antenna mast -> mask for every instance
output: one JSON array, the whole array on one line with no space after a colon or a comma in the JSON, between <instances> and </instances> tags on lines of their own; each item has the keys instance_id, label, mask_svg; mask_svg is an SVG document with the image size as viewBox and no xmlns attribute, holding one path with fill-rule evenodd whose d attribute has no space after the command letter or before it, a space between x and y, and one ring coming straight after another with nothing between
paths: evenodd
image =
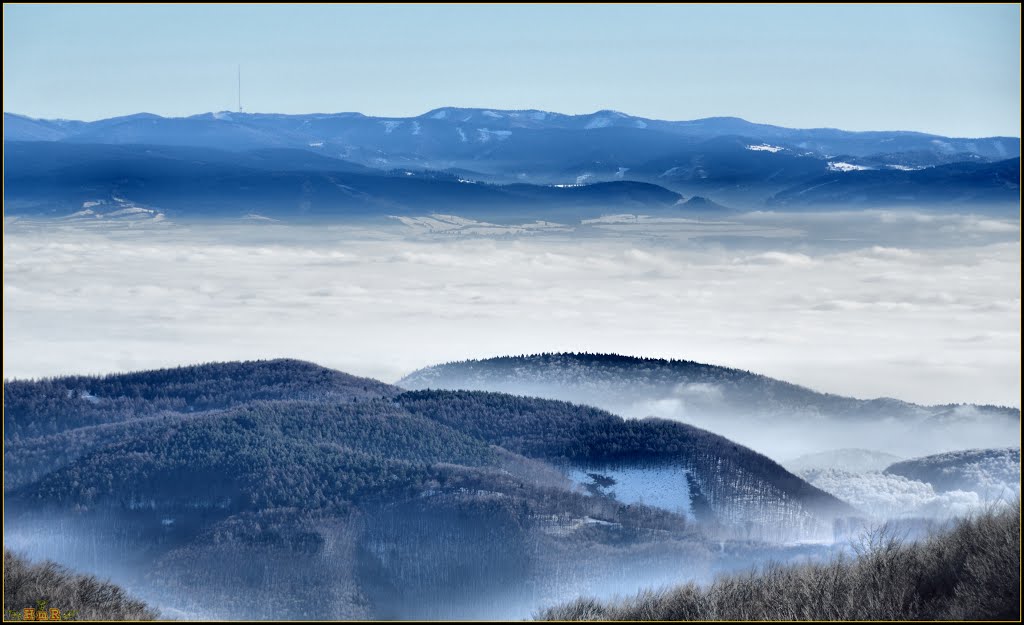
<instances>
[{"instance_id":1,"label":"antenna mast","mask_svg":"<svg viewBox=\"0 0 1024 625\"><path fill-rule=\"evenodd\" d=\"M241 93L241 69L239 63L238 68L238 112L242 114Z\"/></svg>"}]
</instances>

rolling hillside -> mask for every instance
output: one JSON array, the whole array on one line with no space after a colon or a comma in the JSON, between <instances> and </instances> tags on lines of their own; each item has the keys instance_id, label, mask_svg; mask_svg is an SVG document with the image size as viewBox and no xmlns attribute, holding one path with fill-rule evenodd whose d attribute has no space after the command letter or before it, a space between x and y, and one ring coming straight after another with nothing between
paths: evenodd
<instances>
[{"instance_id":1,"label":"rolling hillside","mask_svg":"<svg viewBox=\"0 0 1024 625\"><path fill-rule=\"evenodd\" d=\"M989 449L971 449L906 460L894 463L884 470L886 474L896 475L929 483L939 492L960 490L976 492L988 499L1010 499L1019 494L1021 460L1019 447Z\"/></svg>"},{"instance_id":2,"label":"rolling hillside","mask_svg":"<svg viewBox=\"0 0 1024 625\"><path fill-rule=\"evenodd\" d=\"M859 399L826 393L744 370L689 361L629 357L612 354L549 353L447 363L415 371L398 382L403 388L484 390L563 400L596 406L627 417L657 416L677 420L714 431L779 459L841 447L857 446L906 457L947 451L952 446L997 446L1019 430L1019 409L999 406L963 404L924 406L891 398Z\"/></svg>"},{"instance_id":3,"label":"rolling hillside","mask_svg":"<svg viewBox=\"0 0 1024 625\"><path fill-rule=\"evenodd\" d=\"M128 589L154 604L191 617L286 614L304 618L443 617L454 614L507 615L542 598L523 595L526 579L558 597L571 596L594 584L634 584L641 579L664 579L681 562L699 574L731 564L710 557L711 540L782 539L830 534L833 520L854 510L760 455L710 432L665 420L628 421L600 410L562 402L482 392L413 392L298 361L280 360L203 365L118 375L7 382L5 386L5 541L89 572L110 572L115 581L136 580ZM624 482L620 489L588 488L575 477L589 472L604 486L634 470L658 477L647 497ZM264 568L258 563L298 556L313 564ZM251 566L242 570L227 564L226 553L243 554Z\"/></svg>"}]
</instances>

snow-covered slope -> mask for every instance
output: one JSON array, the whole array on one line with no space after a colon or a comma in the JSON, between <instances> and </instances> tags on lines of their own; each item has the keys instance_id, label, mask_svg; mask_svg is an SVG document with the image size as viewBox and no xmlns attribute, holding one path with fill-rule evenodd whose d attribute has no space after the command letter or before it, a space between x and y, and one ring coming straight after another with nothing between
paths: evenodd
<instances>
[{"instance_id":1,"label":"snow-covered slope","mask_svg":"<svg viewBox=\"0 0 1024 625\"><path fill-rule=\"evenodd\" d=\"M659 508L694 518L687 478L689 473L684 467L668 465L645 467L573 467L568 471L569 477L574 484L592 496L607 496L627 504L641 504Z\"/></svg>"}]
</instances>

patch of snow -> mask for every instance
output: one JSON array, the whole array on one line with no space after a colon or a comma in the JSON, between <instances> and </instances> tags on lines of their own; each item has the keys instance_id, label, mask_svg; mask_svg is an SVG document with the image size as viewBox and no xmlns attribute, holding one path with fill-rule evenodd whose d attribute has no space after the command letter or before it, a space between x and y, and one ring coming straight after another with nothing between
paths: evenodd
<instances>
[{"instance_id":1,"label":"patch of snow","mask_svg":"<svg viewBox=\"0 0 1024 625\"><path fill-rule=\"evenodd\" d=\"M384 126L386 134L390 134L397 128L399 127L404 123L401 121L388 120L379 122Z\"/></svg>"},{"instance_id":2,"label":"patch of snow","mask_svg":"<svg viewBox=\"0 0 1024 625\"><path fill-rule=\"evenodd\" d=\"M416 227L420 225L420 218L407 217L403 216L391 216L391 218L399 221L404 225L412 227Z\"/></svg>"},{"instance_id":3,"label":"patch of snow","mask_svg":"<svg viewBox=\"0 0 1024 625\"><path fill-rule=\"evenodd\" d=\"M774 153L784 150L784 147L775 146L767 144L762 144L758 145L747 145L746 148L747 150L756 151L765 151L769 152Z\"/></svg>"},{"instance_id":4,"label":"patch of snow","mask_svg":"<svg viewBox=\"0 0 1024 625\"><path fill-rule=\"evenodd\" d=\"M693 517L686 468L679 466L670 465L648 467L638 466L612 467L571 467L568 471L568 477L577 487L590 494L600 494L610 496L625 504L642 504ZM601 486L602 478L609 478L615 482L607 486ZM596 481L592 474L600 476Z\"/></svg>"},{"instance_id":5,"label":"patch of snow","mask_svg":"<svg viewBox=\"0 0 1024 625\"><path fill-rule=\"evenodd\" d=\"M444 109L443 109L434 113L431 117L433 119L444 119L447 117L448 111Z\"/></svg>"},{"instance_id":6,"label":"patch of snow","mask_svg":"<svg viewBox=\"0 0 1024 625\"><path fill-rule=\"evenodd\" d=\"M493 131L486 128L477 128L478 136L478 141L482 143L488 143L493 137L500 141L508 139L513 132L509 130L495 130Z\"/></svg>"},{"instance_id":7,"label":"patch of snow","mask_svg":"<svg viewBox=\"0 0 1024 625\"><path fill-rule=\"evenodd\" d=\"M623 179L624 175L630 168L626 167L618 167L618 169L615 175L616 179Z\"/></svg>"},{"instance_id":8,"label":"patch of snow","mask_svg":"<svg viewBox=\"0 0 1024 625\"><path fill-rule=\"evenodd\" d=\"M464 132L461 127L457 127L456 129L460 139L460 142L464 142L463 143L467 142L467 138Z\"/></svg>"},{"instance_id":9,"label":"patch of snow","mask_svg":"<svg viewBox=\"0 0 1024 625\"><path fill-rule=\"evenodd\" d=\"M324 141L317 141L315 142L310 142L307 146L312 147L319 148L324 146Z\"/></svg>"},{"instance_id":10,"label":"patch of snow","mask_svg":"<svg viewBox=\"0 0 1024 625\"><path fill-rule=\"evenodd\" d=\"M97 214L93 210L89 209L84 209L71 214L64 218L66 219L85 218L85 217L94 216L99 219L102 216Z\"/></svg>"},{"instance_id":11,"label":"patch of snow","mask_svg":"<svg viewBox=\"0 0 1024 625\"><path fill-rule=\"evenodd\" d=\"M585 125L584 129L595 129L607 127L613 122L610 118L601 116L603 117L598 117L592 120Z\"/></svg>"},{"instance_id":12,"label":"patch of snow","mask_svg":"<svg viewBox=\"0 0 1024 625\"><path fill-rule=\"evenodd\" d=\"M82 203L82 209L88 209L92 207L101 205L105 203L105 202L101 200L95 201L86 201Z\"/></svg>"},{"instance_id":13,"label":"patch of snow","mask_svg":"<svg viewBox=\"0 0 1024 625\"><path fill-rule=\"evenodd\" d=\"M585 173L576 177L576 186L583 186L587 180L593 177L593 174L589 173Z\"/></svg>"},{"instance_id":14,"label":"patch of snow","mask_svg":"<svg viewBox=\"0 0 1024 625\"><path fill-rule=\"evenodd\" d=\"M413 121L412 124L413 129L412 132L413 135L417 135L421 134L421 127L418 121Z\"/></svg>"},{"instance_id":15,"label":"patch of snow","mask_svg":"<svg viewBox=\"0 0 1024 625\"><path fill-rule=\"evenodd\" d=\"M645 121L641 120L635 120L634 123L635 127L641 129L647 128L647 124Z\"/></svg>"},{"instance_id":16,"label":"patch of snow","mask_svg":"<svg viewBox=\"0 0 1024 625\"><path fill-rule=\"evenodd\" d=\"M250 213L245 216L242 219L254 221L265 222L279 222L279 220L264 216L254 213Z\"/></svg>"},{"instance_id":17,"label":"patch of snow","mask_svg":"<svg viewBox=\"0 0 1024 625\"><path fill-rule=\"evenodd\" d=\"M909 166L894 164L890 164L886 166L890 169L902 171L916 171L922 169L922 167L917 167Z\"/></svg>"},{"instance_id":18,"label":"patch of snow","mask_svg":"<svg viewBox=\"0 0 1024 625\"><path fill-rule=\"evenodd\" d=\"M121 217L132 216L151 215L156 213L156 211L139 207L132 206L110 212L105 214L106 217Z\"/></svg>"},{"instance_id":19,"label":"patch of snow","mask_svg":"<svg viewBox=\"0 0 1024 625\"><path fill-rule=\"evenodd\" d=\"M426 234L434 235L461 236L491 236L534 235L547 232L568 232L574 230L563 224L544 221L537 221L530 223L504 225L474 220L452 215L434 214L424 217L392 216L405 225ZM469 183L473 181L462 181Z\"/></svg>"},{"instance_id":20,"label":"patch of snow","mask_svg":"<svg viewBox=\"0 0 1024 625\"><path fill-rule=\"evenodd\" d=\"M502 118L502 115L490 110L486 110L482 112L482 115L492 118Z\"/></svg>"},{"instance_id":21,"label":"patch of snow","mask_svg":"<svg viewBox=\"0 0 1024 625\"><path fill-rule=\"evenodd\" d=\"M619 214L615 215L607 215L592 219L585 219L580 222L585 225L598 224L609 224L632 223L636 223L640 218L639 216L632 214Z\"/></svg>"},{"instance_id":22,"label":"patch of snow","mask_svg":"<svg viewBox=\"0 0 1024 625\"><path fill-rule=\"evenodd\" d=\"M844 162L828 162L828 170L835 172L845 172L871 170L871 168Z\"/></svg>"}]
</instances>

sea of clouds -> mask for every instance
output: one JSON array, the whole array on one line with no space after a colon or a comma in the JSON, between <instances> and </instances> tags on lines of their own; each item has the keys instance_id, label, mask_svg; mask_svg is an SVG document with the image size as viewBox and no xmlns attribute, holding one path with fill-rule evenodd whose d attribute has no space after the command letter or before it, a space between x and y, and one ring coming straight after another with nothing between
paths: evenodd
<instances>
[{"instance_id":1,"label":"sea of clouds","mask_svg":"<svg viewBox=\"0 0 1024 625\"><path fill-rule=\"evenodd\" d=\"M371 223L322 225L177 223L172 217L158 224L68 224L7 220L4 239L4 373L7 378L132 370L196 362L291 356L391 382L416 368L448 360L549 351L584 351L681 358L744 368L830 392L863 397L888 396L924 403L969 402L1018 405L1020 393L1020 264L1019 221L969 215L872 211L860 213L802 214L755 213L718 221L635 219L602 224L564 223L529 231L473 228L431 232L385 218Z\"/></svg>"}]
</instances>

